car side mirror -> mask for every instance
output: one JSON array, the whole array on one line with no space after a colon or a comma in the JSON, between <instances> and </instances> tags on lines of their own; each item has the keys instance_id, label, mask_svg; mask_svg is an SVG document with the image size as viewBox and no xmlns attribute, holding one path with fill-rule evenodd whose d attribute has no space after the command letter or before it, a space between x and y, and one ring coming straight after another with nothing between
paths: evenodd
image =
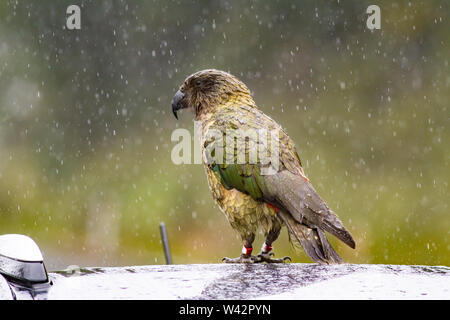
<instances>
[{"instance_id":1,"label":"car side mirror","mask_svg":"<svg viewBox=\"0 0 450 320\"><path fill-rule=\"evenodd\" d=\"M43 260L42 254L36 243L28 236L17 234L7 234L5 235L0 235L0 274L6 278L11 283L22 287L29 288L41 287L42 284L49 284L49 281L47 273Z\"/></svg>"}]
</instances>

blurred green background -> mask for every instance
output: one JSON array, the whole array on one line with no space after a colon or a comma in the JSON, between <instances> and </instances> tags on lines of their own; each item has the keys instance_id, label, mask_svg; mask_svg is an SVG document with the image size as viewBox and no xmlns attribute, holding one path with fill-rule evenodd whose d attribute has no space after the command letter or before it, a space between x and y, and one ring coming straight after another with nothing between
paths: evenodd
<instances>
[{"instance_id":1,"label":"blurred green background","mask_svg":"<svg viewBox=\"0 0 450 320\"><path fill-rule=\"evenodd\" d=\"M259 107L283 126L295 142L306 171L317 190L347 226L356 239L357 249L353 251L329 237L345 260L352 263L373 263L450 265L449 166L450 37L448 1L251 1L19 1L0 1L0 233L24 233L35 239L42 248L49 270L61 269L73 264L84 266L110 266L165 263L159 233L159 222L166 222L174 263L218 263L223 256L238 256L241 243L211 198L202 165L174 165L171 161L171 133L176 128L186 128L193 132L193 115L185 111L177 123L170 108L171 98L187 75L206 68L223 69L236 75L249 86ZM289 255L297 262L311 262L303 253L296 255L288 243L285 229L275 245L276 256ZM66 30L66 9L71 3L81 6L81 30ZM368 31L366 9L372 3L381 7L381 30ZM259 249L263 239L259 235L254 247Z\"/></svg>"}]
</instances>

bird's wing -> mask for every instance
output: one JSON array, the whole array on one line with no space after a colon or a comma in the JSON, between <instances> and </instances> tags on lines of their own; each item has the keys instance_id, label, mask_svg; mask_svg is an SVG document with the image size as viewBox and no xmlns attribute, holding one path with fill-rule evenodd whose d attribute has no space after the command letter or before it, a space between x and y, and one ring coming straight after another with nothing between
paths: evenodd
<instances>
[{"instance_id":1,"label":"bird's wing","mask_svg":"<svg viewBox=\"0 0 450 320\"><path fill-rule=\"evenodd\" d=\"M242 107L238 108L230 108L229 113L225 108L214 115L213 124L209 129L214 129L225 134L222 140L216 136L210 139L204 138L204 150L216 150L219 144L224 151L228 142L226 138L230 131L238 129L242 132L246 132L245 139L237 139L233 147L232 161L225 161L221 163L210 157L212 153L206 152L205 158L208 162L208 167L213 170L225 188L230 189L234 188L251 196L256 200L267 202L290 213L294 220L314 228L318 227L329 232L351 247L355 248L355 242L335 213L330 210L326 204L320 197L304 174L299 157L292 141L276 122L257 109ZM256 135L246 135L251 131L262 129L277 130L279 134L274 136L278 143L279 164L272 174L268 174L263 171L273 164L258 157L250 161L250 152L256 148L261 151L271 153L272 144L265 139L258 139ZM239 149L245 151L245 159L238 159L237 153Z\"/></svg>"}]
</instances>

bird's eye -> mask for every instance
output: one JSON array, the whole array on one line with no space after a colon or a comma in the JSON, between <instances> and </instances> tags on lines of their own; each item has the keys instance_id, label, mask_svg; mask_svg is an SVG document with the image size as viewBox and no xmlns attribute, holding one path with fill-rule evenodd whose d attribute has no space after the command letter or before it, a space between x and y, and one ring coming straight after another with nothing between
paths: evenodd
<instances>
[{"instance_id":1,"label":"bird's eye","mask_svg":"<svg viewBox=\"0 0 450 320\"><path fill-rule=\"evenodd\" d=\"M198 87L201 83L201 81L200 80L196 80L196 82L195 82Z\"/></svg>"}]
</instances>

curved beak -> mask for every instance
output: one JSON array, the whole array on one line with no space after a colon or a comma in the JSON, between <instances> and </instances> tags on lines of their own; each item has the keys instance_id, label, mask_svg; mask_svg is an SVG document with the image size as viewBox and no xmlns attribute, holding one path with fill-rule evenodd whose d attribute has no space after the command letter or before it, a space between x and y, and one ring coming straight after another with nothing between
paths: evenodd
<instances>
[{"instance_id":1,"label":"curved beak","mask_svg":"<svg viewBox=\"0 0 450 320\"><path fill-rule=\"evenodd\" d=\"M183 100L184 95L179 89L174 96L172 102L172 110L175 117L178 121L177 112L178 110L184 108L185 108L181 102L182 98Z\"/></svg>"}]
</instances>

